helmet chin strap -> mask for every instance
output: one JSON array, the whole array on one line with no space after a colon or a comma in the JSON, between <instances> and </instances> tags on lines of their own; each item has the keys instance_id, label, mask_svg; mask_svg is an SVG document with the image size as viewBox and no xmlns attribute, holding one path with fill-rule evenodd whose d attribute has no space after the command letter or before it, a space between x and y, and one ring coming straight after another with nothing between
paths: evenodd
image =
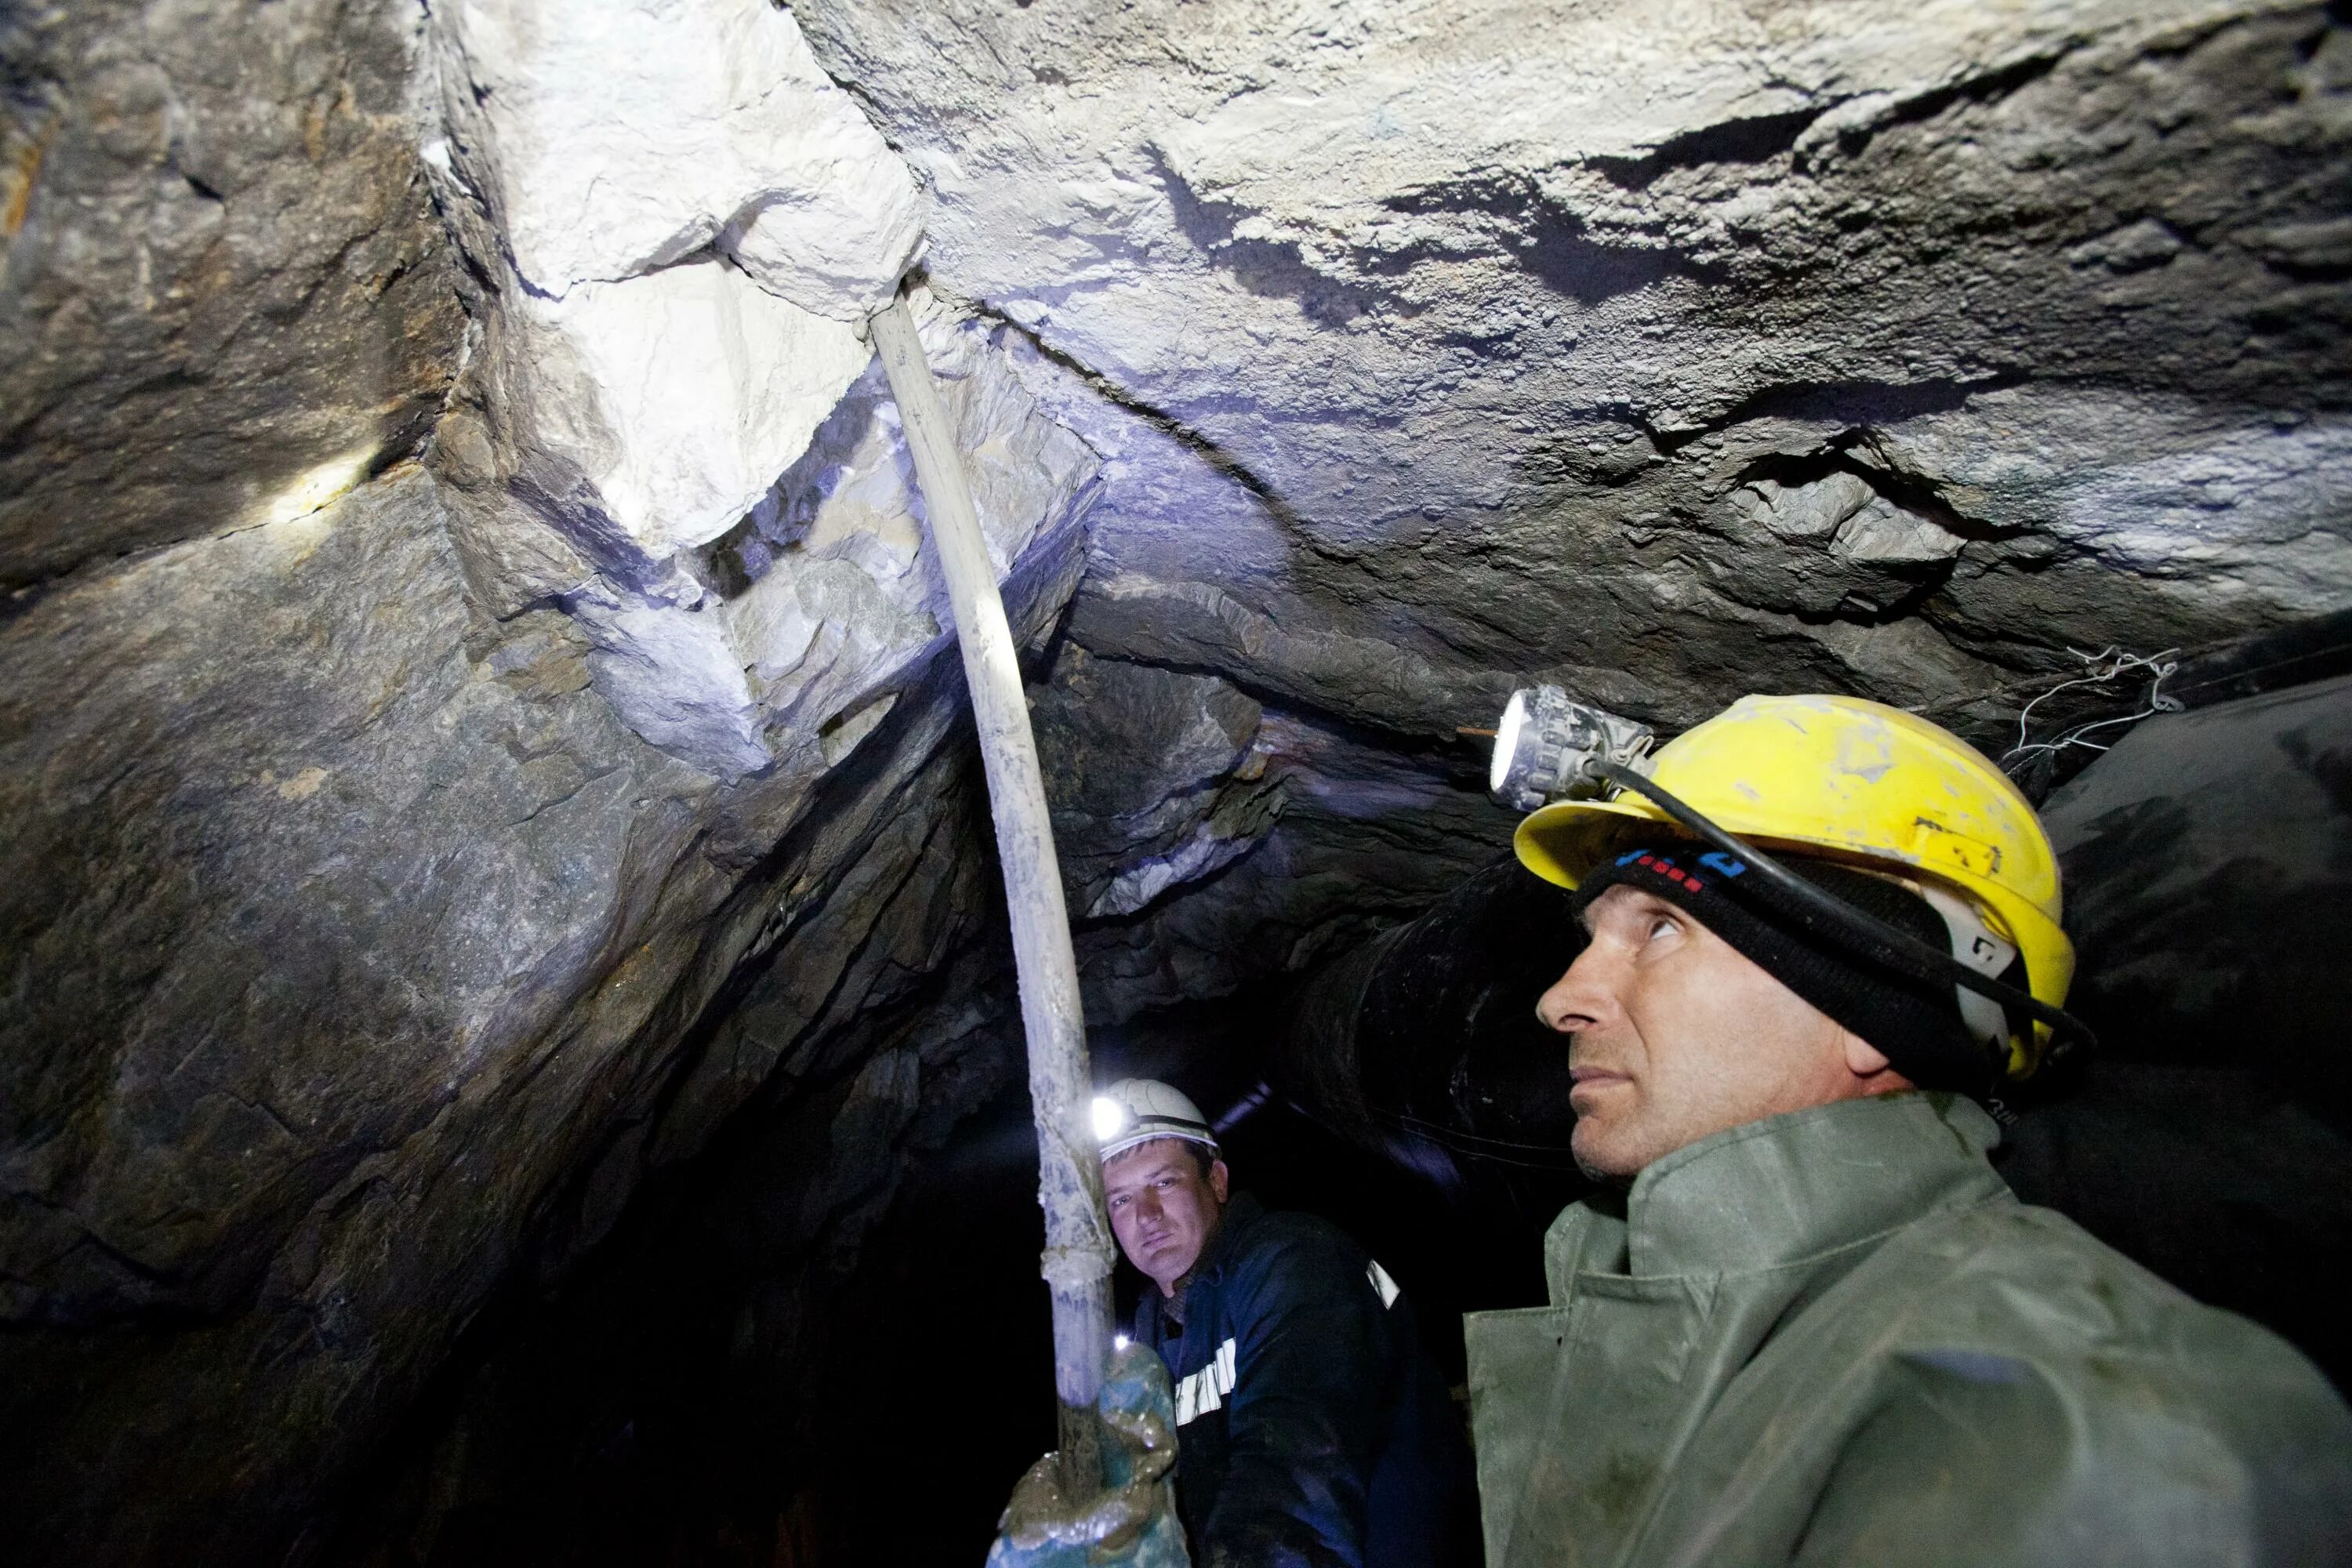
<instances>
[{"instance_id":1,"label":"helmet chin strap","mask_svg":"<svg viewBox=\"0 0 2352 1568\"><path fill-rule=\"evenodd\" d=\"M1866 957L1912 979L1950 984L2049 1026L2053 1032L2051 1060L2059 1060L2076 1048L2096 1049L2096 1036L2078 1017L1995 978L1969 960L1935 948L1864 911L1800 877L1745 840L1739 838L1632 767L1587 753L1580 764L1584 774L1644 796L1700 839L1747 862L1819 931L1837 930Z\"/></svg>"}]
</instances>

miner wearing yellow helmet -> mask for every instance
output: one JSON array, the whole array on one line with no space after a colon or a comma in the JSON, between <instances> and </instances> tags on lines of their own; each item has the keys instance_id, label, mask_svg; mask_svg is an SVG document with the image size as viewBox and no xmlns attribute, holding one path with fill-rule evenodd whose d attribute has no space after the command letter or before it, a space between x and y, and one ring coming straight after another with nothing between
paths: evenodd
<instances>
[{"instance_id":1,"label":"miner wearing yellow helmet","mask_svg":"<svg viewBox=\"0 0 2352 1568\"><path fill-rule=\"evenodd\" d=\"M2088 1032L2062 1009L2073 972L2054 856L2031 806L1987 759L1937 726L1879 704L1832 697L1751 697L1646 757L1647 732L1547 689L1516 698L1497 740L1496 790L1529 811L1516 837L1522 863L1572 893L1585 944L1537 1010L1567 1040L1577 1162L1604 1187L1562 1213L1545 1240L1550 1305L1466 1319L1473 1415L1488 1568L1575 1564L2352 1563L2352 1413L2306 1360L2262 1328L2188 1299L2053 1212L2020 1205L1990 1166L2002 1095Z\"/></svg>"}]
</instances>

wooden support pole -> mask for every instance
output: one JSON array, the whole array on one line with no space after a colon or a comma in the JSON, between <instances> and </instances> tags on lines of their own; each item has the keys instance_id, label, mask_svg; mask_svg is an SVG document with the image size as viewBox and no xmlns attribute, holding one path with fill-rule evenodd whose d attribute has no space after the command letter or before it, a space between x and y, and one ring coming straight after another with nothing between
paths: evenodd
<instances>
[{"instance_id":1,"label":"wooden support pole","mask_svg":"<svg viewBox=\"0 0 2352 1568\"><path fill-rule=\"evenodd\" d=\"M954 437L903 293L871 320L871 332L898 408L926 504L932 544L947 584L980 739L1010 912L1040 1160L1040 1193L1046 1238L1042 1272L1049 1287L1066 1496L1087 1497L1103 1486L1097 1402L1110 1346L1113 1248L1106 1220L1081 1001L1064 892L1015 647Z\"/></svg>"}]
</instances>

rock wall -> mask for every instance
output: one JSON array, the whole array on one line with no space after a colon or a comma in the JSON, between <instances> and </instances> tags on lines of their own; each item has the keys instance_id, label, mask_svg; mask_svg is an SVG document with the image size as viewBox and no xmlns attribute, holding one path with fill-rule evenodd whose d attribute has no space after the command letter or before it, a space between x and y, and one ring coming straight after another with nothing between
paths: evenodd
<instances>
[{"instance_id":1,"label":"rock wall","mask_svg":"<svg viewBox=\"0 0 2352 1568\"><path fill-rule=\"evenodd\" d=\"M103 0L11 5L0 18L0 580L16 614L31 590L92 563L306 513L415 449L441 407L467 328L451 284L455 262L417 166L412 75L416 19L410 6L299 1L265 9L217 0L163 8Z\"/></svg>"},{"instance_id":2,"label":"rock wall","mask_svg":"<svg viewBox=\"0 0 2352 1568\"><path fill-rule=\"evenodd\" d=\"M149 6L123 2L7 13L0 538L12 593L0 623L0 944L9 958L0 998L0 1463L10 1475L0 1532L27 1561L226 1562L316 1554L348 1489L487 1305L566 1278L653 1170L691 1159L761 1086L859 1071L914 981L982 942L987 909L955 680L908 466L860 329L920 241L920 203L906 168L813 62L790 15L757 0ZM919 309L1023 634L1043 636L1076 583L1097 459L1022 387L1026 341L925 300ZM885 897L918 850L947 869L937 906ZM811 1225L866 1199L850 1186L809 1191Z\"/></svg>"},{"instance_id":3,"label":"rock wall","mask_svg":"<svg viewBox=\"0 0 2352 1568\"><path fill-rule=\"evenodd\" d=\"M2231 3L1868 5L1573 5L1147 3L1114 10L799 0L817 57L866 105L929 188L931 279L1034 338L1037 395L1103 458L1089 558L1039 719L1076 752L1058 802L1092 1016L1109 1024L1312 963L1428 904L1498 850L1508 824L1476 797L1477 742L1514 684L1545 679L1671 730L1754 689L1841 689L1919 709L2001 754L2147 709L2149 676L2116 655L2209 648L2352 605L2346 325L2352 308L2352 29L2328 6ZM2093 752L2015 754L2036 793Z\"/></svg>"},{"instance_id":4,"label":"rock wall","mask_svg":"<svg viewBox=\"0 0 2352 1568\"><path fill-rule=\"evenodd\" d=\"M1067 629L1040 721L1079 750L1060 805L1091 1010L1108 1023L1307 964L1423 908L1497 850L1507 824L1476 798L1477 742L1513 685L1543 679L1672 730L1751 689L1839 689L1918 709L2011 760L2036 794L2095 752L2021 751L2147 708L2149 674L2116 656L2207 649L2352 605L2346 325L2352 317L2352 36L2336 7L2232 3L1866 5L1575 5L1147 3L1114 10L799 0L817 57L867 108L929 188L931 279L1034 337L1039 397L1103 458L1088 565Z\"/></svg>"}]
</instances>

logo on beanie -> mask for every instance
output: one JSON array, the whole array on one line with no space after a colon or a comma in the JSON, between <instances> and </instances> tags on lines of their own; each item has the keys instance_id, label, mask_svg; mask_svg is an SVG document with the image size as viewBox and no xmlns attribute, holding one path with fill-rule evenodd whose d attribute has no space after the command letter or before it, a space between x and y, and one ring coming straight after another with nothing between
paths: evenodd
<instances>
[{"instance_id":1,"label":"logo on beanie","mask_svg":"<svg viewBox=\"0 0 2352 1568\"><path fill-rule=\"evenodd\" d=\"M1708 885L1697 877L1682 869L1673 858L1647 849L1635 849L1618 858L1614 864L1621 868L1630 864L1651 871L1692 892L1704 892ZM1738 878L1748 869L1747 864L1721 851L1710 851L1699 857L1699 864L1727 878Z\"/></svg>"}]
</instances>

